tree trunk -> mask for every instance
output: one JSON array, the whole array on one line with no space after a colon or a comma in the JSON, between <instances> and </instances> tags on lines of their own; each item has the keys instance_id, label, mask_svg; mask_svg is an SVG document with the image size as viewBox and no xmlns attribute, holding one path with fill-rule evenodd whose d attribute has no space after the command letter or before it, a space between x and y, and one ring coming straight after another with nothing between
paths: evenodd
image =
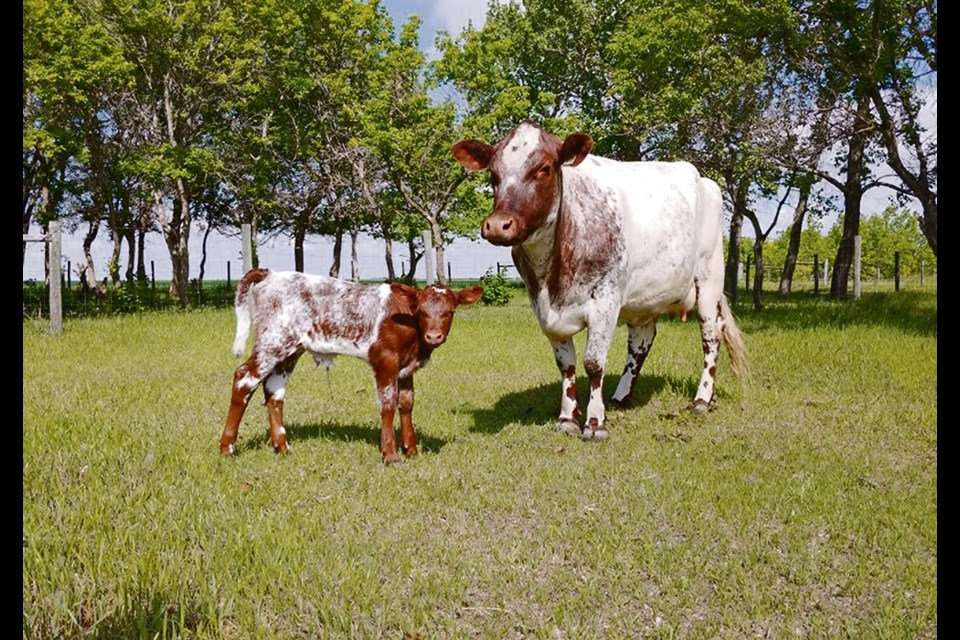
<instances>
[{"instance_id":1,"label":"tree trunk","mask_svg":"<svg viewBox=\"0 0 960 640\"><path fill-rule=\"evenodd\" d=\"M388 276L388 281L392 282L396 280L395 268L393 258L392 240L389 236L385 236L384 240L385 246L385 259Z\"/></svg>"},{"instance_id":2,"label":"tree trunk","mask_svg":"<svg viewBox=\"0 0 960 640\"><path fill-rule=\"evenodd\" d=\"M341 258L343 239L343 231L338 227L334 234L333 261L329 271L329 275L335 278L339 278L340 267L341 263Z\"/></svg>"},{"instance_id":3,"label":"tree trunk","mask_svg":"<svg viewBox=\"0 0 960 640\"><path fill-rule=\"evenodd\" d=\"M844 186L844 212L842 236L834 262L831 280L830 297L839 299L846 298L848 294L848 282L854 254L854 237L859 234L863 188L861 175L865 164L866 137L869 130L869 102L863 98L858 104L853 130L848 145L846 175Z\"/></svg>"},{"instance_id":4,"label":"tree trunk","mask_svg":"<svg viewBox=\"0 0 960 640\"><path fill-rule=\"evenodd\" d=\"M136 256L136 247L135 243L136 235L134 230L131 226L123 230L123 237L127 244L127 265L125 271L124 278L127 283L132 283L134 280L134 267Z\"/></svg>"},{"instance_id":5,"label":"tree trunk","mask_svg":"<svg viewBox=\"0 0 960 640\"><path fill-rule=\"evenodd\" d=\"M137 241L136 246L136 251L137 255L136 260L136 276L138 281L142 282L146 282L148 278L145 266L145 241L146 229L141 227L136 232Z\"/></svg>"},{"instance_id":6,"label":"tree trunk","mask_svg":"<svg viewBox=\"0 0 960 640\"><path fill-rule=\"evenodd\" d=\"M207 259L208 251L207 253L208 240L214 225L208 224L204 232L201 248L201 258L199 268L197 283L198 293L203 291L203 284L205 277L205 266Z\"/></svg>"},{"instance_id":7,"label":"tree trunk","mask_svg":"<svg viewBox=\"0 0 960 640\"><path fill-rule=\"evenodd\" d=\"M728 254L726 263L724 283L724 293L731 300L736 300L736 294L738 283L738 272L740 260L739 253L739 247L743 218L742 211L735 210L732 216L730 226L728 248Z\"/></svg>"},{"instance_id":8,"label":"tree trunk","mask_svg":"<svg viewBox=\"0 0 960 640\"><path fill-rule=\"evenodd\" d=\"M805 180L800 188L798 202L795 209L790 232L784 267L781 276L779 286L779 294L784 297L790 293L792 286L792 282L798 257L804 220L812 184L810 180Z\"/></svg>"},{"instance_id":9,"label":"tree trunk","mask_svg":"<svg viewBox=\"0 0 960 640\"><path fill-rule=\"evenodd\" d=\"M81 281L86 283L90 288L95 290L100 293L104 293L106 289L101 287L97 281L91 249L93 243L98 234L100 224L98 219L89 222L88 230L82 243L82 247L85 263L83 270L86 278Z\"/></svg>"},{"instance_id":10,"label":"tree trunk","mask_svg":"<svg viewBox=\"0 0 960 640\"><path fill-rule=\"evenodd\" d=\"M402 277L409 282L413 282L415 280L416 270L419 262L423 255L423 253L418 253L417 251L415 238L410 238L408 241L408 246L410 258L410 264L407 273Z\"/></svg>"},{"instance_id":11,"label":"tree trunk","mask_svg":"<svg viewBox=\"0 0 960 640\"><path fill-rule=\"evenodd\" d=\"M437 283L445 285L447 281L444 265L444 250L442 238L442 232L439 224L434 218L430 222L435 252Z\"/></svg>"},{"instance_id":12,"label":"tree trunk","mask_svg":"<svg viewBox=\"0 0 960 640\"><path fill-rule=\"evenodd\" d=\"M754 308L758 312L763 310L764 306L762 298L762 292L764 275L763 270L763 252L764 238L758 235L754 242L753 251L753 255L755 263L755 267L752 296Z\"/></svg>"},{"instance_id":13,"label":"tree trunk","mask_svg":"<svg viewBox=\"0 0 960 640\"><path fill-rule=\"evenodd\" d=\"M357 251L357 245L359 233L358 230L354 229L350 231L351 245L351 280L355 283L360 281L359 267Z\"/></svg>"},{"instance_id":14,"label":"tree trunk","mask_svg":"<svg viewBox=\"0 0 960 640\"><path fill-rule=\"evenodd\" d=\"M295 226L294 231L294 259L295 263L294 267L297 272L304 272L305 267L304 260L304 248L306 233L306 225L298 222Z\"/></svg>"},{"instance_id":15,"label":"tree trunk","mask_svg":"<svg viewBox=\"0 0 960 640\"><path fill-rule=\"evenodd\" d=\"M111 257L109 263L109 273L114 289L119 288L121 279L120 276L120 267L119 258L122 248L123 237L114 227L112 237L112 245Z\"/></svg>"}]
</instances>

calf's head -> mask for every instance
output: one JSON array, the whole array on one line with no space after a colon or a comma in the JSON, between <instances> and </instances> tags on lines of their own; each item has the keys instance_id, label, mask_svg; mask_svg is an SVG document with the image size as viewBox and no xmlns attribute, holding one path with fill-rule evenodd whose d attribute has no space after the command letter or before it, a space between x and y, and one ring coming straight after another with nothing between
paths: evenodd
<instances>
[{"instance_id":1,"label":"calf's head","mask_svg":"<svg viewBox=\"0 0 960 640\"><path fill-rule=\"evenodd\" d=\"M405 299L406 305L410 312L421 339L429 348L435 348L445 343L451 327L456 307L460 305L470 305L478 301L482 295L484 289L480 286L472 286L456 291L444 285L430 285L422 289L416 289L396 282L391 287L394 295Z\"/></svg>"},{"instance_id":2,"label":"calf's head","mask_svg":"<svg viewBox=\"0 0 960 640\"><path fill-rule=\"evenodd\" d=\"M451 152L464 168L471 172L486 169L490 171L494 200L492 213L486 217L481 226L481 236L493 244L503 246L512 246L524 242L549 216L557 207L562 188L560 173L562 165L576 166L586 157L593 145L592 137L583 133L573 133L563 140L545 131L533 122L524 121L494 146L475 139L463 140L453 146Z\"/></svg>"}]
</instances>

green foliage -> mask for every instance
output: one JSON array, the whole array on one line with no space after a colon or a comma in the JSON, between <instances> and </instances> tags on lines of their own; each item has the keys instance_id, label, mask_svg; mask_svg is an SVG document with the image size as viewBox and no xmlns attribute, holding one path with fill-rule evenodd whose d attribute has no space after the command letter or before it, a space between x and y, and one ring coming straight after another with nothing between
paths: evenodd
<instances>
[{"instance_id":1,"label":"green foliage","mask_svg":"<svg viewBox=\"0 0 960 640\"><path fill-rule=\"evenodd\" d=\"M501 307L473 306L458 311L448 342L418 374L414 420L423 454L397 467L384 468L379 458L379 413L368 364L342 357L328 374L302 361L288 387L284 420L293 451L283 458L274 454L266 435L267 415L261 401L252 402L240 427L237 456L225 460L216 451L237 360L230 355L235 323L231 309L75 319L53 338L43 322L23 322L22 477L22 634L24 638L621 638L936 638L938 628L937 297L930 293L873 295L843 303L803 295L771 300L762 314L738 307L755 377L743 386L732 381L725 357L718 362L718 408L700 419L686 414L703 359L697 323L663 320L629 408L608 411L610 439L588 444L552 430L562 392L550 347L521 296ZM625 363L626 326L615 333L603 389L608 398ZM586 403L588 386L580 372L579 397Z\"/></svg>"},{"instance_id":2,"label":"green foliage","mask_svg":"<svg viewBox=\"0 0 960 640\"><path fill-rule=\"evenodd\" d=\"M487 305L498 306L503 306L509 302L513 294L513 290L502 273L498 272L491 268L480 278L479 284L485 287L481 298L481 302Z\"/></svg>"}]
</instances>

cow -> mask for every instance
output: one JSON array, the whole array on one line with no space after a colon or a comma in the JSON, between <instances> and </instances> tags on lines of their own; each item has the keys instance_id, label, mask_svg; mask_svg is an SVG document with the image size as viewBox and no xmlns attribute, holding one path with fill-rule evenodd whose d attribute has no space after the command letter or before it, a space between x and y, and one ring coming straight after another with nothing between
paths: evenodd
<instances>
[{"instance_id":1,"label":"cow","mask_svg":"<svg viewBox=\"0 0 960 640\"><path fill-rule=\"evenodd\" d=\"M592 441L608 437L602 384L607 355L618 319L628 326L627 361L611 401L620 407L629 404L637 377L655 339L658 318L665 314L685 314L695 308L699 316L704 358L702 374L690 410L699 415L713 407L719 342L724 340L735 376L746 374L746 357L743 340L723 292L722 197L719 187L688 162L626 162L590 155L594 140L586 133L573 133L562 140L531 121L522 122L494 146L476 139L461 140L452 147L452 155L468 171L489 170L493 194L493 209L481 224L481 237L495 245L509 247L541 329L550 342L562 377L560 412L555 429ZM573 336L584 329L589 330L582 362L591 388L582 431L576 384L576 358Z\"/></svg>"},{"instance_id":2,"label":"cow","mask_svg":"<svg viewBox=\"0 0 960 640\"><path fill-rule=\"evenodd\" d=\"M255 326L255 338L251 354L234 372L230 404L220 442L220 454L233 455L240 422L253 392L262 384L268 413L270 436L274 450L284 454L290 449L283 423L283 405L286 385L300 356L309 351L318 365L330 366L337 355L357 356L370 364L374 373L381 419L381 452L385 465L400 462L394 425L395 412L399 409L402 447L406 457L417 455L416 438L412 420L414 398L413 373L427 364L434 350L447 340L457 305L471 305L481 298L483 287L474 286L455 291L444 285L432 285L420 290L400 283L370 285L296 272L256 269L248 271L239 283L235 298L236 332L233 347L234 356L242 357L252 322Z\"/></svg>"}]
</instances>

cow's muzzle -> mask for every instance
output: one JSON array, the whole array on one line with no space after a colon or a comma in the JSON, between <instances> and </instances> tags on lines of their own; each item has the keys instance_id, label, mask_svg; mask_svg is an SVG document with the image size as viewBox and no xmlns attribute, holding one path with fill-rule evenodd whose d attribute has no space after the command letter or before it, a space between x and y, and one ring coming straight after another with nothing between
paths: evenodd
<instances>
[{"instance_id":1,"label":"cow's muzzle","mask_svg":"<svg viewBox=\"0 0 960 640\"><path fill-rule=\"evenodd\" d=\"M481 227L481 234L482 238L495 245L504 246L511 246L523 241L523 226L515 215L500 213L493 213L484 220Z\"/></svg>"}]
</instances>

